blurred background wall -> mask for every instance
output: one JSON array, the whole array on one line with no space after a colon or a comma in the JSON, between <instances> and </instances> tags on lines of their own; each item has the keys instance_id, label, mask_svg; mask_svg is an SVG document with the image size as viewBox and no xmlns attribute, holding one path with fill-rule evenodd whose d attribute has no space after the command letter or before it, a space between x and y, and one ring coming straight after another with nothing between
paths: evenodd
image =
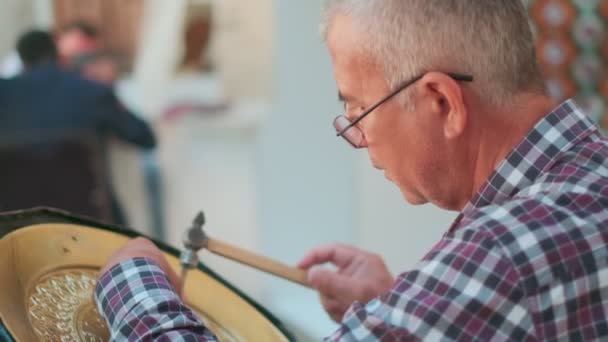
<instances>
[{"instance_id":1,"label":"blurred background wall","mask_svg":"<svg viewBox=\"0 0 608 342\"><path fill-rule=\"evenodd\" d=\"M24 30L28 28L37 21L35 19L34 3L31 1L5 0L0 2L0 20L2 27L2 31L0 35L0 51L5 55L12 50L17 36Z\"/></svg>"}]
</instances>

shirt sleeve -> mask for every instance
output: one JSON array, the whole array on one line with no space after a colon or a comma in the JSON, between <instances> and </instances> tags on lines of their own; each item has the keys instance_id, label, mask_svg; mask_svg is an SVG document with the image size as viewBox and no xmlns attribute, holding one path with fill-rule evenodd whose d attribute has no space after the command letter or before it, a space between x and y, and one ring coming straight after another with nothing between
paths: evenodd
<instances>
[{"instance_id":1,"label":"shirt sleeve","mask_svg":"<svg viewBox=\"0 0 608 342\"><path fill-rule=\"evenodd\" d=\"M482 234L468 231L457 237L445 237L413 271L400 275L390 291L366 304L355 303L348 309L338 330L325 341L409 341L426 340L433 341L468 340L514 340L519 341L534 340L534 329L524 293L518 285L519 276L515 268L502 254L500 248Z\"/></svg>"},{"instance_id":2,"label":"shirt sleeve","mask_svg":"<svg viewBox=\"0 0 608 342\"><path fill-rule=\"evenodd\" d=\"M135 258L116 265L107 272L101 276L96 286L95 297L99 312L103 315L110 329L112 341L216 341L215 337L211 331L205 327L201 320L183 303L172 286L167 276L157 264L147 258Z\"/></svg>"},{"instance_id":3,"label":"shirt sleeve","mask_svg":"<svg viewBox=\"0 0 608 342\"><path fill-rule=\"evenodd\" d=\"M112 91L110 89L101 96L97 112L104 126L107 130L118 138L126 142L131 143L142 148L151 149L156 146L156 138L150 126L144 121L131 112L120 102Z\"/></svg>"}]
</instances>

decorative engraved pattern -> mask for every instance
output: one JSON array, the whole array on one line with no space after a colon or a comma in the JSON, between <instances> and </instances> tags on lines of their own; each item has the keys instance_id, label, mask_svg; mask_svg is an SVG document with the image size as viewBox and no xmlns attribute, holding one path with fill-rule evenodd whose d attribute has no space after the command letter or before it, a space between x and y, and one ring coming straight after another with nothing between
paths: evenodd
<instances>
[{"instance_id":1,"label":"decorative engraved pattern","mask_svg":"<svg viewBox=\"0 0 608 342\"><path fill-rule=\"evenodd\" d=\"M96 272L88 270L71 270L56 272L51 274L42 279L29 295L28 308L30 322L37 337L42 341L107 341L110 337L105 323L98 313L93 303L93 295L96 279Z\"/></svg>"},{"instance_id":2,"label":"decorative engraved pattern","mask_svg":"<svg viewBox=\"0 0 608 342\"><path fill-rule=\"evenodd\" d=\"M109 340L109 332L106 324L97 311L93 300L93 296L97 275L96 271L81 269L54 272L44 277L32 291L28 297L28 309L30 323L36 335L40 341L63 341L101 342ZM220 341L239 341L244 339L238 337L205 314L196 309L195 311L202 319L208 328L214 332Z\"/></svg>"}]
</instances>

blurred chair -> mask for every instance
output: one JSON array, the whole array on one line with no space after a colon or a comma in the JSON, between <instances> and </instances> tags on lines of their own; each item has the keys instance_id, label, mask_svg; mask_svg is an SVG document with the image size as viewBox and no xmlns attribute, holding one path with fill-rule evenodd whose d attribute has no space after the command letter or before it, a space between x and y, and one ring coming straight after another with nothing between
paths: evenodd
<instances>
[{"instance_id":1,"label":"blurred chair","mask_svg":"<svg viewBox=\"0 0 608 342\"><path fill-rule=\"evenodd\" d=\"M91 134L71 132L33 134L28 131L27 138L17 135L0 138L0 211L21 209L39 206L48 206L53 207L107 222L121 221L114 211L111 190L109 185L104 151L101 142Z\"/></svg>"}]
</instances>

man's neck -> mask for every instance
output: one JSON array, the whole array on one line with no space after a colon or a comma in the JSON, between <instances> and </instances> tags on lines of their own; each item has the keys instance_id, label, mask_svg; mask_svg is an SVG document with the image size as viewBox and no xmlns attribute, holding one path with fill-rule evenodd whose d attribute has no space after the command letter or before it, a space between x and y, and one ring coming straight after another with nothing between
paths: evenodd
<instances>
[{"instance_id":1,"label":"man's neck","mask_svg":"<svg viewBox=\"0 0 608 342\"><path fill-rule=\"evenodd\" d=\"M461 210L473 198L496 168L518 144L522 141L532 128L557 105L550 97L534 95L523 95L516 102L517 104L492 113L482 114L492 118L486 121L486 127L480 131L479 137L476 141L477 145L476 159L474 163L473 181L468 199L461 204Z\"/></svg>"}]
</instances>

